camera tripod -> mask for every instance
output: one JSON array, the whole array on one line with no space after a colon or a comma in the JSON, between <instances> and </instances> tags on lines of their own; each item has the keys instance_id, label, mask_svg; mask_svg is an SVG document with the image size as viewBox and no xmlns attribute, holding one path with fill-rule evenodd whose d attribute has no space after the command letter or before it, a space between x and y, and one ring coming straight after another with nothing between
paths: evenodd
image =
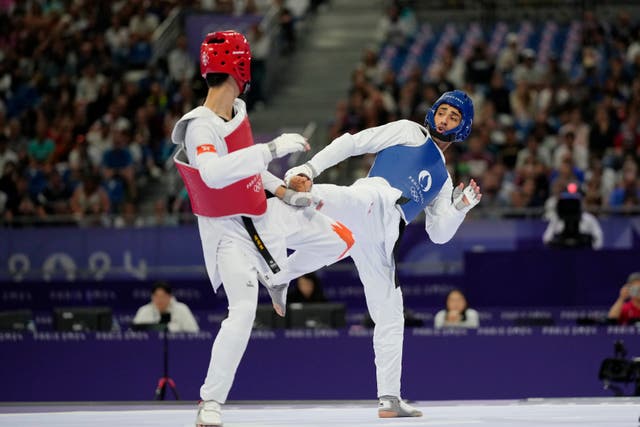
<instances>
[{"instance_id":1,"label":"camera tripod","mask_svg":"<svg viewBox=\"0 0 640 427\"><path fill-rule=\"evenodd\" d=\"M164 326L161 330L163 337L163 375L159 380L155 392L155 400L165 400L166 391L167 387L171 389L176 400L179 400L179 397L175 382L172 378L170 378L168 373L169 359L169 353L168 336L169 332L168 325L168 319L163 318L160 324Z\"/></svg>"}]
</instances>

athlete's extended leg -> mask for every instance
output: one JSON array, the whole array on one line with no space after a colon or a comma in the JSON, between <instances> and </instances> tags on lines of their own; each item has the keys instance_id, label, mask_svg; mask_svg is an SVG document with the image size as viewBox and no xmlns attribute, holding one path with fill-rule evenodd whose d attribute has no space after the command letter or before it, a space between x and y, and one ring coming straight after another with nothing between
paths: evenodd
<instances>
[{"instance_id":1,"label":"athlete's extended leg","mask_svg":"<svg viewBox=\"0 0 640 427\"><path fill-rule=\"evenodd\" d=\"M288 268L288 279L291 280L324 267L344 258L347 254L344 250L351 247L364 230L361 219L365 214L369 204L366 196L351 187L347 187L328 184L316 184L314 188L314 194L322 199L322 206L316 211L310 208L305 211L304 216L315 215L305 227L304 222L299 222L299 229L287 237L287 246L296 251L289 257ZM336 244L339 251L336 256Z\"/></svg>"},{"instance_id":2,"label":"athlete's extended leg","mask_svg":"<svg viewBox=\"0 0 640 427\"><path fill-rule=\"evenodd\" d=\"M281 315L285 314L287 288L289 281L302 275L338 261L346 256L354 243L354 238L352 232L342 224L313 209L306 209L294 208L283 203L272 205L273 219L269 225L269 230L275 230L285 236L286 246L295 251L287 260L286 264L280 273L274 274L267 272L260 272L260 280L267 285L275 310Z\"/></svg>"}]
</instances>

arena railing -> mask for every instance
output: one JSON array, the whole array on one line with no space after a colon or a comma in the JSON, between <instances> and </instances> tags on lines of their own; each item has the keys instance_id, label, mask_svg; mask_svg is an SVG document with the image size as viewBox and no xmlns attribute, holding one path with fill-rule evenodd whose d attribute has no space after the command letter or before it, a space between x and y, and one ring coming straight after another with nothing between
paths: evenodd
<instances>
[{"instance_id":1,"label":"arena railing","mask_svg":"<svg viewBox=\"0 0 640 427\"><path fill-rule=\"evenodd\" d=\"M158 27L154 32L152 36L152 45L153 51L152 62L155 63L158 59L167 55L175 45L178 37L182 31L182 27L183 9L179 7L174 7L167 17Z\"/></svg>"},{"instance_id":2,"label":"arena railing","mask_svg":"<svg viewBox=\"0 0 640 427\"><path fill-rule=\"evenodd\" d=\"M126 222L119 214L106 214L104 215L90 215L79 217L72 215L49 215L45 217L27 216L18 216L8 221L4 218L0 222L0 228L15 228L35 226L68 226L113 227L120 223L125 222L121 227L127 227ZM542 219L545 212L544 207L529 207L525 208L507 207L500 207L484 208L480 207L471 211L470 216L479 219L515 219L519 218L536 219ZM590 209L589 212L600 218L626 216L632 217L640 216L640 205L625 207L603 207L596 209ZM184 224L195 224L196 220L194 215L188 212L166 213L164 217L170 220L164 225L160 224L159 226L174 226ZM140 214L135 216L136 223L135 227L148 227L155 226L155 215Z\"/></svg>"}]
</instances>

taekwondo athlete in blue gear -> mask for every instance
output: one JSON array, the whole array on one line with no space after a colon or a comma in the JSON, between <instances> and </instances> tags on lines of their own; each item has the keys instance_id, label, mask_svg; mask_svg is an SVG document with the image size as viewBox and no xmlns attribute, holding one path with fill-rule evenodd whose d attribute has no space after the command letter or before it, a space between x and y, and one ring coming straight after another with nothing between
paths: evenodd
<instances>
[{"instance_id":1,"label":"taekwondo athlete in blue gear","mask_svg":"<svg viewBox=\"0 0 640 427\"><path fill-rule=\"evenodd\" d=\"M394 252L405 224L415 219L420 212L425 212L425 228L431 240L439 245L451 239L464 219L467 212L481 200L480 188L473 180L466 186L461 183L455 188L446 168L443 152L450 144L463 142L470 135L474 112L471 99L461 90L444 93L426 114L425 127L409 120L400 120L364 130L352 135L347 133L337 138L305 164L290 169L285 175L285 181L289 186L292 177L301 175L312 180L326 169L349 157L369 153L378 153L368 177L358 180L349 187L327 184L314 184L311 190L312 194L323 201L321 211L341 222L353 232L356 242L350 253L363 284L369 313L375 324L373 336L379 404L378 413L380 417L422 416L421 412L401 400L401 385L402 351L404 324L402 291L397 282ZM297 265L297 270L305 270L305 265Z\"/></svg>"}]
</instances>

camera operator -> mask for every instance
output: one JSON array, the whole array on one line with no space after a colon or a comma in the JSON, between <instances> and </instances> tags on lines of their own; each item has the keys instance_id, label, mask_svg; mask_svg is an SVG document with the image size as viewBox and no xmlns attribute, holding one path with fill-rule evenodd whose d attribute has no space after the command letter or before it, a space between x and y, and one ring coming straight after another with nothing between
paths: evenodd
<instances>
[{"instance_id":1,"label":"camera operator","mask_svg":"<svg viewBox=\"0 0 640 427\"><path fill-rule=\"evenodd\" d=\"M627 282L620 290L619 297L610 309L608 316L611 319L617 319L618 323L624 325L640 321L640 272L634 272L628 277Z\"/></svg>"},{"instance_id":2,"label":"camera operator","mask_svg":"<svg viewBox=\"0 0 640 427\"><path fill-rule=\"evenodd\" d=\"M571 182L567 187L567 191L561 194L558 199L555 212L551 212L549 223L543 235L543 242L547 245L552 247L575 248L590 247L597 250L602 248L603 244L603 233L599 223L595 216L582 210L582 201L578 189L577 184Z\"/></svg>"}]
</instances>

